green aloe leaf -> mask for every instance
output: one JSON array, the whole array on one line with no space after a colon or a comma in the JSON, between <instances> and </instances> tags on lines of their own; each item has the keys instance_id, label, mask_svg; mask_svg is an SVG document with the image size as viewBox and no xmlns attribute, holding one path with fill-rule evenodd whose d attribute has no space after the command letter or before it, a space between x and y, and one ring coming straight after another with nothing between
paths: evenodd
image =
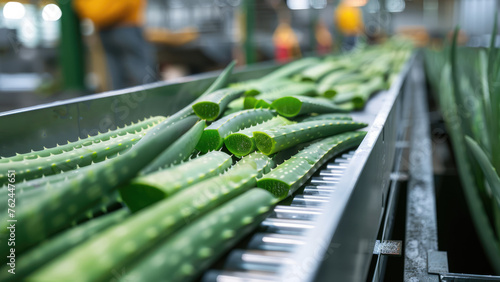
<instances>
[{"instance_id":1,"label":"green aloe leaf","mask_svg":"<svg viewBox=\"0 0 500 282\"><path fill-rule=\"evenodd\" d=\"M494 196L500 201L500 177L495 169L492 165L485 152L480 148L479 144L470 137L465 135L465 140L468 147L472 153L472 154L480 166L482 170Z\"/></svg>"},{"instance_id":2,"label":"green aloe leaf","mask_svg":"<svg viewBox=\"0 0 500 282\"><path fill-rule=\"evenodd\" d=\"M483 244L483 248L496 272L500 274L500 245L497 239L480 196L479 190L475 182L470 161L465 153L467 148L463 137L464 135L460 121L457 106L453 92L453 88L449 86L451 79L451 69L448 63L444 68L441 78L440 97L440 103L453 146L453 149L460 177L471 216L478 234Z\"/></svg>"}]
</instances>

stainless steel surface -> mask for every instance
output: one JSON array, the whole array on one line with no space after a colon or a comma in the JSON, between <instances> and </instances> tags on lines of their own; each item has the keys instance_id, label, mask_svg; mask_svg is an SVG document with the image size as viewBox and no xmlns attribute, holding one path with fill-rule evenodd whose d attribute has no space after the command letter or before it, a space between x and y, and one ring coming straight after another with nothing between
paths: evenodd
<instances>
[{"instance_id":1,"label":"stainless steel surface","mask_svg":"<svg viewBox=\"0 0 500 282\"><path fill-rule=\"evenodd\" d=\"M392 239L392 233L396 215L395 215L397 203L401 187L401 181L406 181L408 178L408 174L401 170L405 169L402 165L406 160L407 147L399 147L396 145L395 150L395 158L393 171L390 175L391 182L385 210L386 215L383 223L381 240L385 240ZM396 144L403 142L407 143L409 123L411 116L411 95L401 95L399 100L400 105L396 110L396 116L399 117L399 122L396 137ZM378 256L372 279L373 282L384 281L387 260L387 256ZM411 93L411 83L405 83L403 90L406 93Z\"/></svg>"},{"instance_id":2,"label":"stainless steel surface","mask_svg":"<svg viewBox=\"0 0 500 282\"><path fill-rule=\"evenodd\" d=\"M418 61L410 73L411 80L410 81L413 85L413 101L412 105L413 113L410 141L409 170L410 178L407 189L407 203L406 222L405 245L405 258L404 281L439 281L439 276L427 273L427 255L428 251L438 251L436 208L436 204L433 177L432 148L428 116L427 99L425 89L425 79L422 62Z\"/></svg>"},{"instance_id":3,"label":"stainless steel surface","mask_svg":"<svg viewBox=\"0 0 500 282\"><path fill-rule=\"evenodd\" d=\"M293 251L297 246L304 244L305 240L304 236L286 235L282 234L264 233L258 233L253 236L251 240L248 244L248 249L261 250L274 251L289 252Z\"/></svg>"},{"instance_id":4,"label":"stainless steel surface","mask_svg":"<svg viewBox=\"0 0 500 282\"><path fill-rule=\"evenodd\" d=\"M262 273L251 271L227 271L211 270L206 273L203 277L202 281L207 282L207 281L228 282L261 282L274 281L278 281L276 276L270 274Z\"/></svg>"},{"instance_id":5,"label":"stainless steel surface","mask_svg":"<svg viewBox=\"0 0 500 282\"><path fill-rule=\"evenodd\" d=\"M239 270L250 271L269 272L274 273L278 272L281 267L288 264L292 263L289 252L275 251L249 250L239 250L237 249L232 251L226 261L225 268L229 270Z\"/></svg>"},{"instance_id":6,"label":"stainless steel surface","mask_svg":"<svg viewBox=\"0 0 500 282\"><path fill-rule=\"evenodd\" d=\"M447 252L441 251L429 251L427 255L428 260L427 265L428 263L428 270L427 268L428 273L437 274L445 274L449 272L448 261L447 256Z\"/></svg>"}]
</instances>

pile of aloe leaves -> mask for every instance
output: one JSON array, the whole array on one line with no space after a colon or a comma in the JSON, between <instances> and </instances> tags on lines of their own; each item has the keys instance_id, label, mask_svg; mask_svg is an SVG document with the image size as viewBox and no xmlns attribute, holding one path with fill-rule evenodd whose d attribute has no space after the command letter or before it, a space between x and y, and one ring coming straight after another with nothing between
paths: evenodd
<instances>
[{"instance_id":1,"label":"pile of aloe leaves","mask_svg":"<svg viewBox=\"0 0 500 282\"><path fill-rule=\"evenodd\" d=\"M229 84L234 63L230 64L205 92L189 105L168 117L160 116L148 118L115 130L42 150L2 157L0 161L0 250L0 280L55 281L160 281L188 281L199 278L200 274L259 224L275 204L293 194L323 164L334 156L357 147L363 141L367 124L353 120L348 111L362 109L372 94L388 88L412 53L411 45L404 41L391 40L383 45L359 49L355 53L315 58L304 58L280 67L268 74L254 80ZM15 229L15 245L6 243L11 237ZM230 151L228 143L235 147L234 152Z\"/></svg>"}]
</instances>

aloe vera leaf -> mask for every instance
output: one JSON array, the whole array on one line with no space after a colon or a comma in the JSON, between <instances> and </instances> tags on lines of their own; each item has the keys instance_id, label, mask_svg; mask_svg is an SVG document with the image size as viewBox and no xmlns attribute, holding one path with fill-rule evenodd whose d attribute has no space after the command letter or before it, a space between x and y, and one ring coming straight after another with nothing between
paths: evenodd
<instances>
[{"instance_id":1,"label":"aloe vera leaf","mask_svg":"<svg viewBox=\"0 0 500 282\"><path fill-rule=\"evenodd\" d=\"M472 125L471 130L473 134L472 138L478 141L479 144L484 148L485 148L487 153L491 154L488 135L487 124L484 113L485 113L481 99L481 95L476 95L473 86L470 84L474 82L465 74L461 76L460 82L463 93L473 93L472 95L468 95L468 104L469 106L467 110L463 111L463 114L467 115L470 120L470 124Z\"/></svg>"},{"instance_id":2,"label":"aloe vera leaf","mask_svg":"<svg viewBox=\"0 0 500 282\"><path fill-rule=\"evenodd\" d=\"M232 72L235 65L235 60L226 67L212 84L203 92L201 96L179 111L171 116L169 117L173 121L177 121L194 114L192 106L199 101L203 99L208 95L220 89L221 89L227 85L230 76Z\"/></svg>"},{"instance_id":3,"label":"aloe vera leaf","mask_svg":"<svg viewBox=\"0 0 500 282\"><path fill-rule=\"evenodd\" d=\"M229 108L225 110L223 114L222 114L220 118L222 118L236 113L245 110L243 109L235 109L235 108L233 109Z\"/></svg>"},{"instance_id":4,"label":"aloe vera leaf","mask_svg":"<svg viewBox=\"0 0 500 282\"><path fill-rule=\"evenodd\" d=\"M88 169L88 166L81 168L77 167L76 169L67 171L62 171L59 173L47 176L43 175L39 178L29 180L25 180L21 182L16 183L16 196L19 197L23 195L23 193L28 192L34 189L43 188L49 184L53 184L57 182L63 181L67 181L79 175L80 171L83 169ZM0 189L0 197L4 196L7 192L3 189ZM101 162L100 164L113 160L110 158ZM115 157L121 156L119 152ZM124 151L120 153L126 152ZM94 163L90 164L93 165Z\"/></svg>"},{"instance_id":5,"label":"aloe vera leaf","mask_svg":"<svg viewBox=\"0 0 500 282\"><path fill-rule=\"evenodd\" d=\"M356 82L344 83L340 83L336 84L333 88L337 93L349 92L353 92L354 91L360 87L360 85L362 85L367 82L365 81L361 82Z\"/></svg>"},{"instance_id":6,"label":"aloe vera leaf","mask_svg":"<svg viewBox=\"0 0 500 282\"><path fill-rule=\"evenodd\" d=\"M329 137L314 143L305 148L295 155L281 164L257 181L257 186L267 190L280 200L282 200L291 195L311 177L314 172L326 162L334 156L344 151L358 146L362 141L367 132L359 131L357 132L349 132Z\"/></svg>"},{"instance_id":7,"label":"aloe vera leaf","mask_svg":"<svg viewBox=\"0 0 500 282\"><path fill-rule=\"evenodd\" d=\"M254 107L257 108L261 108L269 109L273 107L271 105L272 103L273 102L267 99L258 99Z\"/></svg>"},{"instance_id":8,"label":"aloe vera leaf","mask_svg":"<svg viewBox=\"0 0 500 282\"><path fill-rule=\"evenodd\" d=\"M479 56L479 65L480 79L482 92L484 115L487 128L493 128L492 114L492 110L489 90L490 90L487 71L488 65L486 54L484 51L480 51ZM484 134L488 135L488 139L486 147L491 154L492 150L493 152L492 147L494 139L491 133L487 130L485 130Z\"/></svg>"},{"instance_id":9,"label":"aloe vera leaf","mask_svg":"<svg viewBox=\"0 0 500 282\"><path fill-rule=\"evenodd\" d=\"M100 217L105 215L111 212L124 207L123 201L120 194L117 190L113 190L103 194L100 199L99 202L92 207L75 218L71 225L79 224L88 220Z\"/></svg>"},{"instance_id":10,"label":"aloe vera leaf","mask_svg":"<svg viewBox=\"0 0 500 282\"><path fill-rule=\"evenodd\" d=\"M226 107L228 103L235 99L239 97L243 94L243 90L236 89L230 88L221 89L202 97L195 102L192 106L194 113L202 119L212 121L219 117Z\"/></svg>"},{"instance_id":11,"label":"aloe vera leaf","mask_svg":"<svg viewBox=\"0 0 500 282\"><path fill-rule=\"evenodd\" d=\"M329 74L343 69L344 67L345 66L337 61L326 61L322 63L312 66L304 70L300 75L302 79L302 80L309 81L319 82L322 79Z\"/></svg>"},{"instance_id":12,"label":"aloe vera leaf","mask_svg":"<svg viewBox=\"0 0 500 282\"><path fill-rule=\"evenodd\" d=\"M204 120L198 122L182 136L166 149L157 157L150 163L139 172L140 175L144 175L158 170L164 168L168 166L177 164L187 159L191 155L200 139L206 124Z\"/></svg>"},{"instance_id":13,"label":"aloe vera leaf","mask_svg":"<svg viewBox=\"0 0 500 282\"><path fill-rule=\"evenodd\" d=\"M362 83L366 81L370 78L360 73L356 72L348 71L344 70L340 70L329 74L322 79L321 80L318 85L318 91L320 94L329 89L333 88L337 85L352 84L358 84Z\"/></svg>"},{"instance_id":14,"label":"aloe vera leaf","mask_svg":"<svg viewBox=\"0 0 500 282\"><path fill-rule=\"evenodd\" d=\"M229 78L236 64L236 60L233 60L220 74L214 82L210 85L208 89L207 89L202 93L202 97L211 93L218 90L223 88L228 84Z\"/></svg>"},{"instance_id":15,"label":"aloe vera leaf","mask_svg":"<svg viewBox=\"0 0 500 282\"><path fill-rule=\"evenodd\" d=\"M277 200L268 192L262 189L256 188L248 191L198 219L163 242L154 250L132 268L123 279L133 281L159 281L167 277L171 281L188 281L193 279L219 258L252 230L264 217Z\"/></svg>"},{"instance_id":16,"label":"aloe vera leaf","mask_svg":"<svg viewBox=\"0 0 500 282\"><path fill-rule=\"evenodd\" d=\"M318 91L320 94L324 94L324 92L332 88L337 82L341 81L344 77L353 76L354 74L347 72L339 70L340 71L336 71L329 74L323 78L318 82Z\"/></svg>"},{"instance_id":17,"label":"aloe vera leaf","mask_svg":"<svg viewBox=\"0 0 500 282\"><path fill-rule=\"evenodd\" d=\"M500 178L497 172L491 163L486 154L474 140L470 136L465 136L465 142L470 150L471 150L472 154L480 166L489 185L493 194L496 197L497 201L500 201Z\"/></svg>"},{"instance_id":18,"label":"aloe vera leaf","mask_svg":"<svg viewBox=\"0 0 500 282\"><path fill-rule=\"evenodd\" d=\"M457 64L457 39L459 31L458 26L454 31L452 43L450 50L451 81L453 88L453 92L451 92L455 95L455 99L459 107L464 106L463 97L464 97L461 92L459 81L459 76ZM471 135L470 128L472 127L468 126L468 121L460 115L458 115L459 120L460 119L466 134Z\"/></svg>"},{"instance_id":19,"label":"aloe vera leaf","mask_svg":"<svg viewBox=\"0 0 500 282\"><path fill-rule=\"evenodd\" d=\"M198 117L188 117L178 121L168 118L152 129L130 150L124 154L105 162L82 168L79 175L67 181L55 183L53 189L47 190L40 190L40 197L35 204L22 204L16 205L16 219L23 224L16 226L16 254L21 253L52 235L70 226L75 217L86 211L98 203L100 198L135 176L140 170L162 151L188 130L198 121ZM5 219L0 222L0 239L5 242L9 236L8 223ZM9 248L8 244L1 244L0 253L7 253ZM6 257L0 260L5 261Z\"/></svg>"},{"instance_id":20,"label":"aloe vera leaf","mask_svg":"<svg viewBox=\"0 0 500 282\"><path fill-rule=\"evenodd\" d=\"M345 112L333 103L325 99L315 98L300 96L295 97L286 97L280 98L272 102L271 106L281 115L287 117L293 117L305 114L316 113L326 113Z\"/></svg>"},{"instance_id":21,"label":"aloe vera leaf","mask_svg":"<svg viewBox=\"0 0 500 282\"><path fill-rule=\"evenodd\" d=\"M259 103L266 108L265 102L275 100L279 98L290 96L313 96L317 94L316 87L313 83L305 83L303 82L299 83L293 82L289 82L282 87L278 87L270 90L261 92L259 95L253 96L248 96L244 97L244 108L247 109L259 108L256 103Z\"/></svg>"},{"instance_id":22,"label":"aloe vera leaf","mask_svg":"<svg viewBox=\"0 0 500 282\"><path fill-rule=\"evenodd\" d=\"M114 156L118 153L130 148L141 139L144 133L135 134L127 133L126 134L86 146L67 152L60 154L28 160L4 163L0 163L0 171L5 171L12 170L16 171L16 181L27 180L58 173L62 171L66 171L89 165L95 162L99 162L103 161L109 157ZM7 174L0 173L0 184L4 184L8 182Z\"/></svg>"},{"instance_id":23,"label":"aloe vera leaf","mask_svg":"<svg viewBox=\"0 0 500 282\"><path fill-rule=\"evenodd\" d=\"M245 97L241 97L231 101L227 106L227 110L225 111L232 109L239 111L245 109L244 107L244 103Z\"/></svg>"},{"instance_id":24,"label":"aloe vera leaf","mask_svg":"<svg viewBox=\"0 0 500 282\"><path fill-rule=\"evenodd\" d=\"M118 189L125 203L132 212L136 212L165 198L169 197L182 189L210 177L218 175L231 166L232 160L230 156L222 152L214 151L179 165L153 173L135 178L127 185Z\"/></svg>"},{"instance_id":25,"label":"aloe vera leaf","mask_svg":"<svg viewBox=\"0 0 500 282\"><path fill-rule=\"evenodd\" d=\"M348 131L356 130L367 126L367 124L353 121L336 121L320 120L318 121L313 121L293 124L263 131L254 131L253 134L258 150L267 155L289 148L301 143L337 134Z\"/></svg>"},{"instance_id":26,"label":"aloe vera leaf","mask_svg":"<svg viewBox=\"0 0 500 282\"><path fill-rule=\"evenodd\" d=\"M270 170L274 168L276 164L275 163L272 158L269 157L265 155L260 152L254 152L252 153L247 155L241 158L233 167L234 168L240 166L249 164L253 166L255 166L251 163L254 163L257 171L257 178L259 178L263 176L261 175L268 173Z\"/></svg>"},{"instance_id":27,"label":"aloe vera leaf","mask_svg":"<svg viewBox=\"0 0 500 282\"><path fill-rule=\"evenodd\" d=\"M483 248L496 272L500 274L500 245L495 235L482 202L478 187L474 181L469 159L467 154L465 154L467 148L463 136L462 127L458 115L458 111L454 96L452 92L453 88L448 87L451 80L451 69L448 63L443 69L441 77L440 105L443 110L443 118L445 119L452 143L457 165L465 196L474 225L478 231L477 233L484 247Z\"/></svg>"},{"instance_id":28,"label":"aloe vera leaf","mask_svg":"<svg viewBox=\"0 0 500 282\"><path fill-rule=\"evenodd\" d=\"M359 84L365 82L368 78L365 76L358 73L349 72L341 70L343 71L337 71L330 74L326 76L319 82L317 87L318 93L326 97L330 98L335 96L338 91L335 87L339 85L344 85L348 84L350 85Z\"/></svg>"},{"instance_id":29,"label":"aloe vera leaf","mask_svg":"<svg viewBox=\"0 0 500 282\"><path fill-rule=\"evenodd\" d=\"M116 205L122 202L120 197L117 191L111 191L107 193L102 195L97 203L86 211L81 213L79 216L75 217L74 222L79 222L83 220L95 217L95 214L103 213L107 213L107 209ZM57 181L55 182L48 182L43 186L36 189L28 189L19 193L17 185L15 192L16 192L15 197L16 205L22 204L23 205L36 205L36 204L40 197L40 193L46 192L51 190L59 188L63 186L54 185ZM2 195L2 200L6 199L5 200L5 207L1 201L0 203L0 210L7 212L7 205L9 196L7 193ZM65 180L69 182L69 178ZM6 189L7 191L10 189Z\"/></svg>"},{"instance_id":30,"label":"aloe vera leaf","mask_svg":"<svg viewBox=\"0 0 500 282\"><path fill-rule=\"evenodd\" d=\"M343 92L339 93L335 96L333 100L335 104L340 104L348 102L352 102L359 106L360 102L361 104L363 99L355 90L354 90L347 92Z\"/></svg>"},{"instance_id":31,"label":"aloe vera leaf","mask_svg":"<svg viewBox=\"0 0 500 282\"><path fill-rule=\"evenodd\" d=\"M347 114L318 114L320 115L305 116L299 117L295 119L294 120L294 121L301 122L305 122L319 120L352 120L351 116Z\"/></svg>"},{"instance_id":32,"label":"aloe vera leaf","mask_svg":"<svg viewBox=\"0 0 500 282\"><path fill-rule=\"evenodd\" d=\"M495 12L495 14L493 28L490 41L490 45L488 51L488 63L489 61L488 68L488 74L492 75L496 74L494 62L495 62L497 50L496 45L496 40L498 24L498 12Z\"/></svg>"},{"instance_id":33,"label":"aloe vera leaf","mask_svg":"<svg viewBox=\"0 0 500 282\"><path fill-rule=\"evenodd\" d=\"M0 159L0 163L5 163L9 162L30 160L42 157L48 157L68 152L97 143L104 141L130 133L138 133L144 130L144 131L152 127L166 119L164 116L155 116L136 123L132 123L121 128L103 133L97 135L82 139L79 138L77 141L73 142L68 141L68 144L61 145L51 148L44 148L44 150L31 152L10 157L2 158Z\"/></svg>"},{"instance_id":34,"label":"aloe vera leaf","mask_svg":"<svg viewBox=\"0 0 500 282\"><path fill-rule=\"evenodd\" d=\"M318 81L330 73L343 67L342 65L335 61L326 61L321 63L307 68L300 73L301 80L306 81Z\"/></svg>"},{"instance_id":35,"label":"aloe vera leaf","mask_svg":"<svg viewBox=\"0 0 500 282\"><path fill-rule=\"evenodd\" d=\"M348 102L338 104L336 105L344 111L347 112L351 112L357 109L358 108L356 107L360 105L356 105L355 105L352 101Z\"/></svg>"},{"instance_id":36,"label":"aloe vera leaf","mask_svg":"<svg viewBox=\"0 0 500 282\"><path fill-rule=\"evenodd\" d=\"M254 97L257 99L264 99L273 100L284 97L291 96L312 96L317 95L317 90L315 84L306 82L295 83L291 82L293 83L289 83L283 87L263 92Z\"/></svg>"},{"instance_id":37,"label":"aloe vera leaf","mask_svg":"<svg viewBox=\"0 0 500 282\"><path fill-rule=\"evenodd\" d=\"M295 74L296 74L310 66L319 63L321 60L318 58L304 58L287 64L274 71L260 79L260 81L265 81L267 82L285 78L290 77Z\"/></svg>"},{"instance_id":38,"label":"aloe vera leaf","mask_svg":"<svg viewBox=\"0 0 500 282\"><path fill-rule=\"evenodd\" d=\"M260 79L251 80L237 83L230 85L230 87L234 88L243 89L245 90L244 95L245 97L250 96L254 96L264 92L274 91L278 91L281 89L289 87L290 83L294 82L289 79L281 79L275 80L271 82L267 81L261 81Z\"/></svg>"},{"instance_id":39,"label":"aloe vera leaf","mask_svg":"<svg viewBox=\"0 0 500 282\"><path fill-rule=\"evenodd\" d=\"M247 96L245 97L244 98L244 109L252 109L256 108L255 106L258 101L258 99L253 96Z\"/></svg>"},{"instance_id":40,"label":"aloe vera leaf","mask_svg":"<svg viewBox=\"0 0 500 282\"><path fill-rule=\"evenodd\" d=\"M110 227L121 222L131 214L127 209L121 209L74 227L41 244L32 250L19 257L16 261L16 274L13 275L7 271L10 267L6 266L1 268L0 276L0 280L5 281L18 281L23 279L41 267L72 248L90 239L97 234Z\"/></svg>"},{"instance_id":41,"label":"aloe vera leaf","mask_svg":"<svg viewBox=\"0 0 500 282\"><path fill-rule=\"evenodd\" d=\"M372 94L378 91L386 89L387 85L385 81L381 76L378 76L373 78L369 81L363 84L358 87L353 91L340 93L336 95L333 101L338 104L349 102L352 102L356 110L357 109L362 109Z\"/></svg>"},{"instance_id":42,"label":"aloe vera leaf","mask_svg":"<svg viewBox=\"0 0 500 282\"><path fill-rule=\"evenodd\" d=\"M252 152L256 150L253 134L254 131L261 131L261 130L274 128L279 126L292 124L294 123L281 116L277 116L261 123L238 131L230 134L224 138L224 144L228 150L236 156L240 157L247 155Z\"/></svg>"},{"instance_id":43,"label":"aloe vera leaf","mask_svg":"<svg viewBox=\"0 0 500 282\"><path fill-rule=\"evenodd\" d=\"M207 212L237 196L254 186L256 182L255 178L257 174L255 168L249 165L245 165L232 169L220 176L207 179L177 193L171 197L157 203L131 216L121 223L102 232L92 239L81 244L33 274L28 279L35 281L53 280L58 281L73 281L77 276L80 281L110 280L113 270L125 268L157 245L171 234Z\"/></svg>"},{"instance_id":44,"label":"aloe vera leaf","mask_svg":"<svg viewBox=\"0 0 500 282\"><path fill-rule=\"evenodd\" d=\"M496 232L497 236L497 238L500 237L500 203L495 198L491 198L492 203L493 223L493 227Z\"/></svg>"},{"instance_id":45,"label":"aloe vera leaf","mask_svg":"<svg viewBox=\"0 0 500 282\"><path fill-rule=\"evenodd\" d=\"M252 109L248 110L240 111L222 118L212 123L210 126L206 127L196 147L196 149L204 153L211 151L220 149L223 145L224 138L230 134L239 130L273 118L276 114L272 111L267 109Z\"/></svg>"},{"instance_id":46,"label":"aloe vera leaf","mask_svg":"<svg viewBox=\"0 0 500 282\"><path fill-rule=\"evenodd\" d=\"M46 176L48 177L43 176L40 178L34 179L27 181L20 182L15 184L16 190L16 194L18 197L29 191L33 189L42 188L49 183L54 183L62 181L66 181L73 177L77 176L80 170L80 169L73 170L52 175ZM7 191L4 189L0 189L0 198L7 194Z\"/></svg>"},{"instance_id":47,"label":"aloe vera leaf","mask_svg":"<svg viewBox=\"0 0 500 282\"><path fill-rule=\"evenodd\" d=\"M488 52L488 87L490 98L489 96L491 111L490 109L491 117L491 123L489 128L491 141L490 141L492 148L492 162L497 171L500 170L500 146L497 145L500 143L500 121L499 123L500 115L500 87L499 83L500 69L500 54L496 47L496 40L498 24L498 12L495 12L495 17L493 29L491 37L490 46Z\"/></svg>"},{"instance_id":48,"label":"aloe vera leaf","mask_svg":"<svg viewBox=\"0 0 500 282\"><path fill-rule=\"evenodd\" d=\"M20 202L31 201L35 204L40 196L40 191L33 191L38 189L45 190L50 190L54 188L59 188L64 186L52 185L58 182L67 181L79 175L81 169L76 169L76 170L31 180L15 184L15 191L16 203L19 204ZM121 199L118 194L114 191L107 195L103 195L101 198L101 203L97 204L87 211L83 213L84 214L75 220L79 222L84 219L93 218L96 212L101 212L106 210L106 208L111 207L117 203L121 203ZM7 207L10 190L8 189L0 189L0 211L4 210L7 213Z\"/></svg>"}]
</instances>

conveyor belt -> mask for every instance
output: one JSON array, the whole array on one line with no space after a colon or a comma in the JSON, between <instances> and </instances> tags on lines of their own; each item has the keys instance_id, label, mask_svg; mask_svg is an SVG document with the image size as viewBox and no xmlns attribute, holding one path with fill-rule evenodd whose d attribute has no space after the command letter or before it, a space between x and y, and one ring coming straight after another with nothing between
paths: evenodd
<instances>
[{"instance_id":1,"label":"conveyor belt","mask_svg":"<svg viewBox=\"0 0 500 282\"><path fill-rule=\"evenodd\" d=\"M408 102L405 97L411 94L404 83L415 58L412 58L388 91L383 91L370 99L363 111L352 113L354 120L370 124L367 135L355 153L346 154L324 166L295 196L290 205L278 205L273 212L261 225L243 250L232 250L223 268L208 270L202 278L206 281L314 281L366 281L376 237L382 222L389 186L389 177L392 172L396 142L400 139L397 133L403 119L403 104ZM27 148L40 149L80 138L137 121L147 116L166 115L176 112L196 98L196 93L202 93L215 78L214 73L185 78L177 82L162 82L59 102L0 114L1 119L0 132L5 133L0 146L0 155L8 156L25 152ZM273 65L262 65L240 71L233 75L234 81L250 80L264 75L278 67ZM26 120L34 121L26 124Z\"/></svg>"},{"instance_id":2,"label":"conveyor belt","mask_svg":"<svg viewBox=\"0 0 500 282\"><path fill-rule=\"evenodd\" d=\"M207 271L203 278L204 282L219 281L279 281L277 274L285 268L293 265L293 254L299 246L304 245L306 241L305 233L320 223L317 219L319 215L325 212L325 207L329 202L330 196L342 188L337 185L355 153L353 150L334 159L314 175L304 187L293 198L290 205L277 205L272 212L261 224L256 234L253 235L245 249L236 249L231 251L226 260L223 269L214 269Z\"/></svg>"}]
</instances>

